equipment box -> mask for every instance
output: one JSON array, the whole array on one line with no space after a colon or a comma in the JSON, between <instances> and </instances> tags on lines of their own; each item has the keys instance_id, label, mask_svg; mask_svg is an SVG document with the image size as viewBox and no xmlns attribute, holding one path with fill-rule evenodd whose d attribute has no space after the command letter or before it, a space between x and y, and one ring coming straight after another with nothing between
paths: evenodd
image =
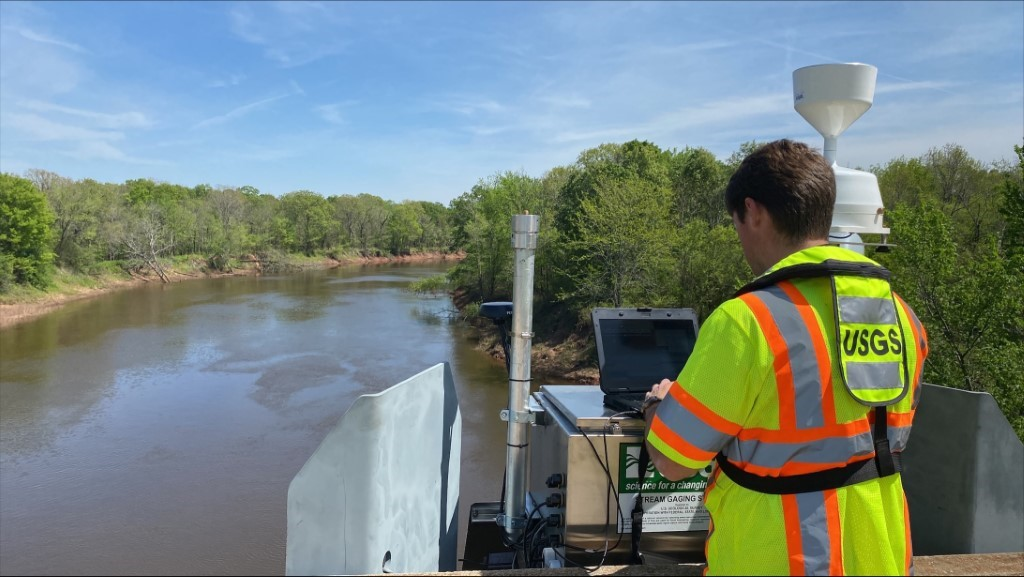
<instances>
[{"instance_id":1,"label":"equipment box","mask_svg":"<svg viewBox=\"0 0 1024 577\"><path fill-rule=\"evenodd\" d=\"M531 410L537 414L536 425L531 432L528 486L532 503L548 520L546 531L549 544L562 543L564 556L571 562L583 565L597 564L603 557L606 564L629 563L631 549L631 515L641 481L638 462L644 427L643 420L620 416L603 406L603 393L597 386L546 385L531 397ZM711 466L692 478L676 482L663 478L651 466L643 481L644 518L640 550L651 562L662 557L667 562L702 562L710 518L702 502Z\"/></svg>"}]
</instances>

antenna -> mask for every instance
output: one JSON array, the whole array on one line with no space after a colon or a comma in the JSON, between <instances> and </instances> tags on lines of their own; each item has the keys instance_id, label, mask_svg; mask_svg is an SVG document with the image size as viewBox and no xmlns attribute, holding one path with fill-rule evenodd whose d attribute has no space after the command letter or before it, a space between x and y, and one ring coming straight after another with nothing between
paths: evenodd
<instances>
[{"instance_id":1,"label":"antenna","mask_svg":"<svg viewBox=\"0 0 1024 577\"><path fill-rule=\"evenodd\" d=\"M872 106L878 68L860 63L814 65L797 69L793 73L794 106L797 112L815 128L824 138L823 154L832 167L836 176L837 195L829 239L847 245L863 245L858 233L882 234L882 247L890 230L881 223L884 208L875 174L842 167L837 164L837 138ZM863 253L863 247L859 246L859 252Z\"/></svg>"}]
</instances>

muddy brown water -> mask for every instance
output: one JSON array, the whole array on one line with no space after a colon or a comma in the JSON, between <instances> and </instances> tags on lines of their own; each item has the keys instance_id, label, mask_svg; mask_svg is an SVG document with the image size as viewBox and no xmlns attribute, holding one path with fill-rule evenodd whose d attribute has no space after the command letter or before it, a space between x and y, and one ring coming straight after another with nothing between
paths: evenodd
<instances>
[{"instance_id":1,"label":"muddy brown water","mask_svg":"<svg viewBox=\"0 0 1024 577\"><path fill-rule=\"evenodd\" d=\"M505 366L474 347L475 341L465 328L449 319L450 299L413 294L405 289L411 281L442 273L450 263L345 267L291 275L199 280L127 290L67 305L40 318L0 330L0 575L136 575L140 574L277 575L284 574L288 484L358 395L380 391L438 363L449 361L458 392L463 421L460 538L460 555L470 503L499 499L504 465L505 428L497 413L508 404Z\"/></svg>"}]
</instances>

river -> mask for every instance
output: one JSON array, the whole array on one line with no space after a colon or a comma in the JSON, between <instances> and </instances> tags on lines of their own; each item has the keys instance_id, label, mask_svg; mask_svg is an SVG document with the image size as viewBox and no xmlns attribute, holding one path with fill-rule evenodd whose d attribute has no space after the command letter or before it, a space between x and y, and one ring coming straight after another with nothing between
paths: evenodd
<instances>
[{"instance_id":1,"label":"river","mask_svg":"<svg viewBox=\"0 0 1024 577\"><path fill-rule=\"evenodd\" d=\"M136 575L140 574L275 575L284 574L288 484L358 395L378 392L440 362L449 362L458 392L463 422L460 528L460 554L470 503L499 499L504 463L505 428L497 413L508 404L505 366L477 349L465 328L447 319L452 307L449 298L417 295L404 289L411 281L445 272L447 264L403 264L380 266L356 266L288 275L207 279L127 290L73 303L44 316L0 331L0 575Z\"/></svg>"}]
</instances>

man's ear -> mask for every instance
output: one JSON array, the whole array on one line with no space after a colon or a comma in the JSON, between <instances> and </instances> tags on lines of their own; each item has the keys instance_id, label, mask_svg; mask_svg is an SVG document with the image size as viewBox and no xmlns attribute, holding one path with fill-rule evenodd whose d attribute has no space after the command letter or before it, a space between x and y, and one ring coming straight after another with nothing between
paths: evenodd
<instances>
[{"instance_id":1,"label":"man's ear","mask_svg":"<svg viewBox=\"0 0 1024 577\"><path fill-rule=\"evenodd\" d=\"M756 226L761 224L767 214L765 207L750 197L745 197L744 202L746 213L746 219L754 219L748 223L752 226Z\"/></svg>"}]
</instances>

